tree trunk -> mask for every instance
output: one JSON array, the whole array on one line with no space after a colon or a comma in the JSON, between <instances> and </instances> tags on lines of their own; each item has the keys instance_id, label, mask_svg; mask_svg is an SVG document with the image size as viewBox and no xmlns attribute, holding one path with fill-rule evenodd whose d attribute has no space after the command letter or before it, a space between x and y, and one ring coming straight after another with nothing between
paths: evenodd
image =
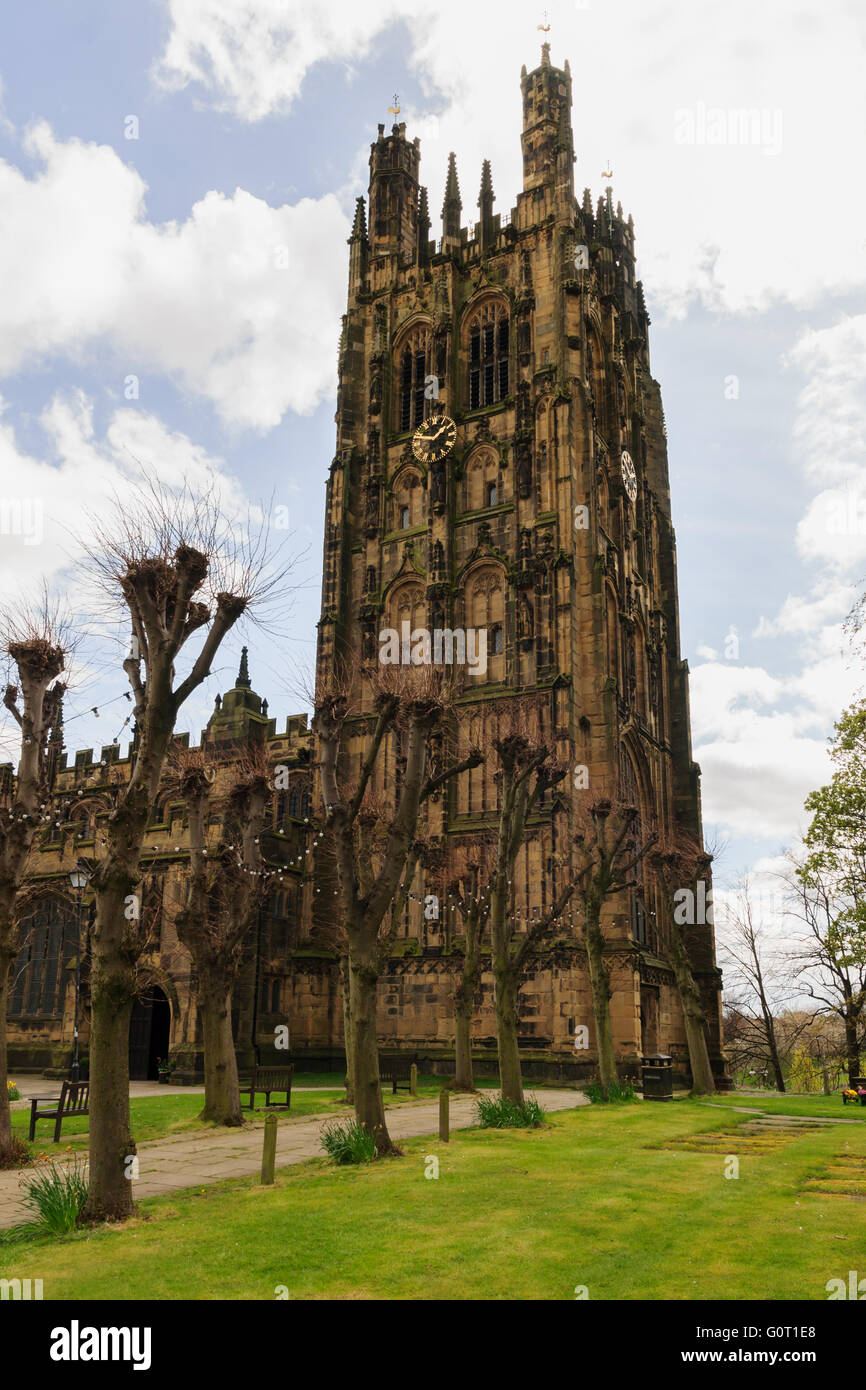
<instances>
[{"instance_id":1,"label":"tree trunk","mask_svg":"<svg viewBox=\"0 0 866 1390\"><path fill-rule=\"evenodd\" d=\"M775 1089L780 1093L784 1094L786 1090L784 1079L773 1027L771 1018L768 1023L768 1039L775 1082Z\"/></svg>"},{"instance_id":2,"label":"tree trunk","mask_svg":"<svg viewBox=\"0 0 866 1390\"><path fill-rule=\"evenodd\" d=\"M586 932L586 946L593 1004L593 1011L596 1030L597 1051L600 1083L606 1096L608 1087L617 1080L613 1045L610 1012L610 997L611 993L609 972L604 959L604 938L597 916L593 922L587 913Z\"/></svg>"},{"instance_id":3,"label":"tree trunk","mask_svg":"<svg viewBox=\"0 0 866 1390\"><path fill-rule=\"evenodd\" d=\"M716 1088L708 1053L706 1020L700 998L700 991L692 971L685 942L676 922L671 925L669 956L675 977L682 1008L687 1042L692 1080L692 1093L698 1095L714 1094Z\"/></svg>"},{"instance_id":4,"label":"tree trunk","mask_svg":"<svg viewBox=\"0 0 866 1390\"><path fill-rule=\"evenodd\" d=\"M455 1001L455 1089L463 1091L474 1091L474 1083L471 1052L471 1036L472 1004L468 1005L458 997Z\"/></svg>"},{"instance_id":5,"label":"tree trunk","mask_svg":"<svg viewBox=\"0 0 866 1390\"><path fill-rule=\"evenodd\" d=\"M522 1106L524 1100L518 1042L518 1005L519 981L506 967L494 971L495 991L495 1009L497 1024L497 1040L501 1089L502 1097Z\"/></svg>"},{"instance_id":6,"label":"tree trunk","mask_svg":"<svg viewBox=\"0 0 866 1390\"><path fill-rule=\"evenodd\" d=\"M857 1035L857 1017L846 1016L844 1020L846 1041L846 1047L848 1062L849 1083L860 1074L860 1059Z\"/></svg>"},{"instance_id":7,"label":"tree trunk","mask_svg":"<svg viewBox=\"0 0 866 1390\"><path fill-rule=\"evenodd\" d=\"M473 948L471 940L464 951L462 969L455 991L455 1089L467 1091L475 1091L471 1051L471 1026L474 1002L479 976L477 947Z\"/></svg>"},{"instance_id":8,"label":"tree trunk","mask_svg":"<svg viewBox=\"0 0 866 1390\"><path fill-rule=\"evenodd\" d=\"M8 1007L10 974L12 961L5 953L0 956L0 1169L11 1152L11 1114L8 1090L7 1011Z\"/></svg>"},{"instance_id":9,"label":"tree trunk","mask_svg":"<svg viewBox=\"0 0 866 1390\"><path fill-rule=\"evenodd\" d=\"M207 970L200 974L198 1000L202 1023L204 1049L205 1103L199 1119L228 1127L237 1127L243 1124L240 1100L238 1073L231 1018L232 983L217 970Z\"/></svg>"},{"instance_id":10,"label":"tree trunk","mask_svg":"<svg viewBox=\"0 0 866 1390\"><path fill-rule=\"evenodd\" d=\"M89 1194L82 1218L86 1222L125 1220L133 1214L132 1165L127 1161L137 1152L130 1130L129 1091L129 1036L133 999L126 971L121 966L111 971L103 961L95 964L91 987L90 1074L90 1143Z\"/></svg>"},{"instance_id":11,"label":"tree trunk","mask_svg":"<svg viewBox=\"0 0 866 1390\"><path fill-rule=\"evenodd\" d=\"M351 1074L356 1119L375 1139L377 1153L383 1155L397 1152L388 1134L380 1082L376 1018L378 972L369 957L363 953L350 950L349 1048L352 1070Z\"/></svg>"},{"instance_id":12,"label":"tree trunk","mask_svg":"<svg viewBox=\"0 0 866 1390\"><path fill-rule=\"evenodd\" d=\"M350 975L348 957L343 955L340 961L340 974L343 1005L344 1045L346 1057L346 1095L345 1100L348 1105L354 1106L354 1088L351 1057L350 988Z\"/></svg>"}]
</instances>

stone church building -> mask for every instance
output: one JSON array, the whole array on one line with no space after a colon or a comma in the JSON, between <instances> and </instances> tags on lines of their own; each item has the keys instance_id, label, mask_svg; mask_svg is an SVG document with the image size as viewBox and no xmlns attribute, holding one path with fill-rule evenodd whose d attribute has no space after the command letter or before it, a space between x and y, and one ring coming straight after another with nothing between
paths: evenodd
<instances>
[{"instance_id":1,"label":"stone church building","mask_svg":"<svg viewBox=\"0 0 866 1390\"><path fill-rule=\"evenodd\" d=\"M553 66L545 43L539 67L521 74L523 185L510 212L496 213L491 169L484 162L476 207L465 221L455 156L450 157L439 236L433 236L427 193L420 181L420 141L407 139L405 125L381 126L371 148L368 198L358 198L349 244L348 299L340 341L336 447L327 482L318 669L328 672L342 656L376 662L385 632L484 633L487 660L463 667L455 707L454 752L493 737L511 701L520 700L541 740L574 772L574 786L626 798L640 809L641 823L701 836L699 771L691 755L686 664L680 657L676 568L662 397L650 369L647 305L635 272L634 229L609 189L597 203L575 196L571 70ZM265 857L284 870L251 946L234 1003L240 1060L272 1057L274 1028L288 1023L293 1055L304 1067L342 1067L342 1000L328 905L334 896L317 834L316 741L300 715L278 733L243 661L235 688L219 700L202 738L219 745L257 733L290 773L290 786L276 795ZM491 760L463 776L428 810L426 829L438 851L413 885L380 987L380 1043L447 1073L454 1048L453 968L460 951L459 921L449 898L449 873L497 815L495 768ZM67 882L70 862L98 851L99 819L107 810L106 780L129 769L115 745L66 765L59 746L52 787L57 818L41 850L38 877L47 886L15 970L10 1024L12 1065L61 1069L68 1064L71 1035L71 978L88 897L78 904ZM684 1079L689 1061L674 976L663 951L665 909L648 872L643 886L611 900L605 919L613 992L613 1033L621 1070L633 1074L644 1054L670 1053ZM520 1035L526 1074L584 1078L594 1071L590 983L575 907L521 992ZM141 1073L167 1052L181 1080L201 1075L201 1044L190 959L165 923L153 953L152 983L133 1020L134 1067ZM516 870L514 909L520 924L546 912L571 871L571 777L532 816ZM164 878L164 892L182 893L186 834L181 810L166 794L148 838L145 873ZM693 932L693 965L708 1019L710 1058L721 1081L720 989L711 923ZM496 1071L491 980L485 975L472 1032L478 1070ZM359 674L355 716L344 751L346 770L356 766L374 707L368 681ZM377 774L382 798L399 782L401 746L395 734ZM590 1050L574 1049L579 1025L590 1027ZM434 918L424 908L431 894L442 908Z\"/></svg>"}]
</instances>

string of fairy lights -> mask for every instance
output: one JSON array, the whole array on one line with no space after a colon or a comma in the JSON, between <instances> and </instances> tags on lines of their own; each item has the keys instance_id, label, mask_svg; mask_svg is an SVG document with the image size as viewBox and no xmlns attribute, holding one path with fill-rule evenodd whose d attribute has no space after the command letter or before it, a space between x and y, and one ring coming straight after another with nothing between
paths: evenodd
<instances>
[{"instance_id":1,"label":"string of fairy lights","mask_svg":"<svg viewBox=\"0 0 866 1390\"><path fill-rule=\"evenodd\" d=\"M480 922L490 913L493 890L489 889L478 894L434 893L418 894L411 891L397 896L420 907L429 933L435 934L446 925L439 917L440 908L453 919L446 924L453 927L456 913L461 921L475 910L475 916ZM326 835L325 830L317 830L311 843L300 853L293 855L283 867L254 868L243 862L243 846L236 844L221 845L217 856L205 845L200 852L203 859L212 859L227 854L235 855L235 869L253 878L263 878L271 884L283 886L297 882L293 874L290 879L285 876L292 868L305 870L302 876L316 872L316 854ZM509 911L509 918L519 925L533 926L547 919L551 926L557 922L579 925L572 912L556 912L537 907L521 911L516 906ZM52 829L71 832L79 821L75 816L52 814L47 801L39 806L39 816L34 818L24 814L8 817L9 823L36 819ZM178 843L170 849L163 845L152 843L144 849L153 855L190 854L190 849ZM86 794L87 788L77 787L72 794L55 803L55 809L68 812L76 805L75 798ZM92 839L101 849L108 843L104 837L85 829L77 833L78 840ZM340 896L340 889L331 890L315 887L315 896L327 895L329 890L336 899ZM431 918L427 913L431 897L436 901L435 915ZM519 886L509 878L506 883L509 894ZM255 836L253 843L261 849L261 836ZM304 817L303 825L310 828L310 817ZM108 788L116 793L118 787Z\"/></svg>"},{"instance_id":2,"label":"string of fairy lights","mask_svg":"<svg viewBox=\"0 0 866 1390\"><path fill-rule=\"evenodd\" d=\"M400 893L397 898L421 908L427 931L433 935L454 927L473 912L479 922L490 914L492 889L476 894L456 894L448 890L444 893ZM302 870L302 878L317 872L316 853L325 838L325 830L318 830L310 844L281 867L254 868L244 863L242 847L236 844L222 845L218 854L234 854L235 869L253 878L262 878L272 885L283 886L296 883L296 876L285 877L293 868ZM8 815L7 824L35 819L51 829L72 832L79 819L69 813L75 807L87 804L76 800L92 789L82 785L74 788L72 793L53 803L54 815L48 802L41 803L38 818L26 814ZM519 909L516 905L508 912L509 920L528 928L547 920L550 926L559 923L572 927L583 925L571 911L554 912L543 907ZM132 692L124 691L118 695L64 719L64 727L89 714L95 717L122 700L132 701ZM171 850L157 844L152 844L144 849L152 855L190 854L190 849L176 843ZM93 839L95 845L104 849L108 843L95 826L92 836L87 827L76 835L79 840ZM124 729L133 721L132 711L124 720L110 747L117 745ZM340 890L315 887L314 895L340 897ZM111 764L101 761L85 765L95 776ZM118 793L119 785L101 785L98 791ZM202 858L214 860L213 848L202 847ZM428 917L427 909L431 898L435 900L435 913ZM506 884L509 894L517 888L514 880L509 879ZM303 825L310 828L310 817L304 817ZM255 837L255 844L260 847L260 837ZM56 811L66 811L67 815L57 815ZM439 917L440 909L445 915L444 920Z\"/></svg>"}]
</instances>

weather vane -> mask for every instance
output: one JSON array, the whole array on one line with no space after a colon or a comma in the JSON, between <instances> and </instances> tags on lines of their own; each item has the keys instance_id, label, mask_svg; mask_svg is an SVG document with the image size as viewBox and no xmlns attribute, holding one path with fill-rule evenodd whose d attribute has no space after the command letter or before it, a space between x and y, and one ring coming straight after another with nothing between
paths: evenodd
<instances>
[{"instance_id":1,"label":"weather vane","mask_svg":"<svg viewBox=\"0 0 866 1390\"><path fill-rule=\"evenodd\" d=\"M610 167L605 171L601 171L601 177L609 179L613 177L613 171ZM610 162L609 158L607 162L610 166Z\"/></svg>"},{"instance_id":2,"label":"weather vane","mask_svg":"<svg viewBox=\"0 0 866 1390\"><path fill-rule=\"evenodd\" d=\"M539 24L537 27L538 30L546 33L550 32L551 27L549 23L545 22L545 24ZM544 18L546 22L548 18L548 13L546 9L544 12Z\"/></svg>"},{"instance_id":3,"label":"weather vane","mask_svg":"<svg viewBox=\"0 0 866 1390\"><path fill-rule=\"evenodd\" d=\"M394 114L395 116L399 114L401 110L399 103L399 96L395 93L393 97L394 105L388 108L389 113Z\"/></svg>"}]
</instances>

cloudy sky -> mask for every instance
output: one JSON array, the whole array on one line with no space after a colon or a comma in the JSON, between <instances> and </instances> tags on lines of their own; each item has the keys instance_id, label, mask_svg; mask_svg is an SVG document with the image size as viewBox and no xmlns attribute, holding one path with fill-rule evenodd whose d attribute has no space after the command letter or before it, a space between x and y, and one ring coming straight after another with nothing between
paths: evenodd
<instances>
[{"instance_id":1,"label":"cloudy sky","mask_svg":"<svg viewBox=\"0 0 866 1390\"><path fill-rule=\"evenodd\" d=\"M600 194L612 167L614 195L635 218L639 266L652 319L652 365L665 401L678 546L683 650L690 663L693 734L708 829L728 841L718 878L770 861L803 825L802 798L827 777L826 739L834 718L863 684L841 625L866 573L866 309L866 186L862 177L866 108L866 12L860 0L727 0L591 0L532 7L524 3L295 0L28 1L0 17L0 588L7 593L45 573L64 591L87 515L125 489L139 459L169 480L215 481L229 508L263 505L289 524L299 583L289 627L277 642L250 633L253 682L280 719L302 705L294 677L312 664L318 603L324 485L333 451L337 335L346 292L348 227L354 198L365 190L369 144L397 93L410 136L421 135L422 169L434 215L441 206L448 151L456 150L466 221L474 220L482 158L491 158L498 211L509 211L520 185L520 65L536 66L543 37L574 75L577 188ZM69 749L112 741L127 714L122 671L110 661L82 664L69 708ZM233 684L240 637L184 718L197 733L217 693Z\"/></svg>"}]
</instances>

